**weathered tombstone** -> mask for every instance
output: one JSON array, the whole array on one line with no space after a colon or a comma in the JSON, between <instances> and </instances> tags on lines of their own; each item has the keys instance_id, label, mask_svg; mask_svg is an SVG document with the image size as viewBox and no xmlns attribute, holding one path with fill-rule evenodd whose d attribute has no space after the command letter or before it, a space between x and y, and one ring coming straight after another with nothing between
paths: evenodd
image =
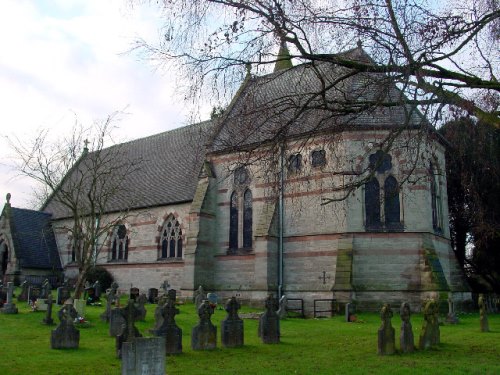
<instances>
[{"instance_id":1,"label":"weathered tombstone","mask_svg":"<svg viewBox=\"0 0 500 375\"><path fill-rule=\"evenodd\" d=\"M156 288L150 288L148 291L148 299L149 303L153 304L158 302L158 298L159 290Z\"/></svg>"},{"instance_id":2,"label":"weathered tombstone","mask_svg":"<svg viewBox=\"0 0 500 375\"><path fill-rule=\"evenodd\" d=\"M454 303L452 297L452 293L448 293L448 312L446 320L447 323L452 324L457 324L459 321L458 317L456 315L454 307Z\"/></svg>"},{"instance_id":3,"label":"weathered tombstone","mask_svg":"<svg viewBox=\"0 0 500 375\"><path fill-rule=\"evenodd\" d=\"M355 307L352 303L346 303L345 308L345 321L348 322L352 322L353 320L354 315Z\"/></svg>"},{"instance_id":4,"label":"weathered tombstone","mask_svg":"<svg viewBox=\"0 0 500 375\"><path fill-rule=\"evenodd\" d=\"M7 292L2 283L0 281L0 307L3 307L4 303L6 303L7 299Z\"/></svg>"},{"instance_id":5,"label":"weathered tombstone","mask_svg":"<svg viewBox=\"0 0 500 375\"><path fill-rule=\"evenodd\" d=\"M133 301L137 301L138 298L140 294L140 292L139 288L135 287L131 287L133 288L130 288L129 298L135 300Z\"/></svg>"},{"instance_id":6,"label":"weathered tombstone","mask_svg":"<svg viewBox=\"0 0 500 375\"><path fill-rule=\"evenodd\" d=\"M160 311L162 317L160 326L151 332L157 336L161 336L165 337L165 354L178 354L182 353L182 330L176 324L175 317L180 311L175 307L176 295L176 291L172 289L168 293L167 302L162 306L157 307Z\"/></svg>"},{"instance_id":7,"label":"weathered tombstone","mask_svg":"<svg viewBox=\"0 0 500 375\"><path fill-rule=\"evenodd\" d=\"M101 286L99 282L99 280L96 280L93 286L94 290L94 293L97 300L99 300L101 296L102 292L102 290Z\"/></svg>"},{"instance_id":8,"label":"weathered tombstone","mask_svg":"<svg viewBox=\"0 0 500 375\"><path fill-rule=\"evenodd\" d=\"M167 294L170 289L170 285L168 281L169 280L164 280L164 281L160 287L160 289L162 289L163 294L166 295L167 295Z\"/></svg>"},{"instance_id":9,"label":"weathered tombstone","mask_svg":"<svg viewBox=\"0 0 500 375\"><path fill-rule=\"evenodd\" d=\"M191 345L193 350L210 350L216 348L217 338L217 328L212 324L211 320L211 316L214 312L208 300L204 300L198 309L198 313L200 320L197 326L192 329Z\"/></svg>"},{"instance_id":10,"label":"weathered tombstone","mask_svg":"<svg viewBox=\"0 0 500 375\"><path fill-rule=\"evenodd\" d=\"M158 300L158 304L155 310L154 316L155 320L155 324L153 328L149 330L152 334L153 333L160 328L163 324L164 320L163 313L163 309L165 305L167 302L167 295L162 295Z\"/></svg>"},{"instance_id":11,"label":"weathered tombstone","mask_svg":"<svg viewBox=\"0 0 500 375\"><path fill-rule=\"evenodd\" d=\"M8 282L7 285L7 290L6 303L4 303L2 308L0 310L3 314L16 314L18 313L18 309L14 303L13 304L13 299L14 283L12 282Z\"/></svg>"},{"instance_id":12,"label":"weathered tombstone","mask_svg":"<svg viewBox=\"0 0 500 375\"><path fill-rule=\"evenodd\" d=\"M130 342L124 342L122 348L122 366L121 375L165 375L165 340L162 338L137 338Z\"/></svg>"},{"instance_id":13,"label":"weathered tombstone","mask_svg":"<svg viewBox=\"0 0 500 375\"><path fill-rule=\"evenodd\" d=\"M52 294L49 294L48 298L46 299L47 303L47 310L45 318L42 321L43 324L48 325L53 325L54 323L52 316L52 311L53 301Z\"/></svg>"},{"instance_id":14,"label":"weathered tombstone","mask_svg":"<svg viewBox=\"0 0 500 375\"><path fill-rule=\"evenodd\" d=\"M113 337L120 335L123 331L126 324L125 318L124 317L119 307L111 309L109 323L110 323L109 328L109 335Z\"/></svg>"},{"instance_id":15,"label":"weathered tombstone","mask_svg":"<svg viewBox=\"0 0 500 375\"><path fill-rule=\"evenodd\" d=\"M136 338L142 336L137 329L134 324L139 312L136 307L134 302L131 298L125 307L119 309L124 318L125 322L121 335L116 336L116 349L117 357L121 359L122 351L122 346L124 342L132 342Z\"/></svg>"},{"instance_id":16,"label":"weathered tombstone","mask_svg":"<svg viewBox=\"0 0 500 375\"><path fill-rule=\"evenodd\" d=\"M100 316L100 317L102 321L109 322L111 311L111 305L117 301L117 293L118 285L115 281L111 284L111 288L107 291L106 296L106 309Z\"/></svg>"},{"instance_id":17,"label":"weathered tombstone","mask_svg":"<svg viewBox=\"0 0 500 375\"><path fill-rule=\"evenodd\" d=\"M52 287L48 279L45 279L43 283L42 282L41 293L40 298L45 299L46 299L51 292L52 288Z\"/></svg>"},{"instance_id":18,"label":"weathered tombstone","mask_svg":"<svg viewBox=\"0 0 500 375\"><path fill-rule=\"evenodd\" d=\"M137 297L136 302L136 306L139 311L139 316L138 314L137 320L139 320L144 321L146 317L147 309L146 311L145 305L147 301L147 298L145 294L141 294Z\"/></svg>"},{"instance_id":19,"label":"weathered tombstone","mask_svg":"<svg viewBox=\"0 0 500 375\"><path fill-rule=\"evenodd\" d=\"M400 339L400 346L401 352L406 353L413 352L415 348L414 343L414 337L410 320L411 312L409 304L406 302L402 302L400 309L401 324Z\"/></svg>"},{"instance_id":20,"label":"weathered tombstone","mask_svg":"<svg viewBox=\"0 0 500 375\"><path fill-rule=\"evenodd\" d=\"M244 328L243 321L238 315L238 311L241 307L240 303L237 301L236 297L232 296L226 303L225 308L228 314L226 318L221 321L221 335L222 345L225 347L238 347L243 346L244 342Z\"/></svg>"},{"instance_id":21,"label":"weathered tombstone","mask_svg":"<svg viewBox=\"0 0 500 375\"><path fill-rule=\"evenodd\" d=\"M62 286L57 288L57 295L56 300L58 305L62 305L67 299L71 297L70 289L66 286Z\"/></svg>"},{"instance_id":22,"label":"weathered tombstone","mask_svg":"<svg viewBox=\"0 0 500 375\"><path fill-rule=\"evenodd\" d=\"M36 310L39 311L47 311L48 307L47 302L47 298L38 298L36 301Z\"/></svg>"},{"instance_id":23,"label":"weathered tombstone","mask_svg":"<svg viewBox=\"0 0 500 375\"><path fill-rule=\"evenodd\" d=\"M95 290L93 286L92 286L85 288L85 292L86 298L85 297L86 303L87 305L91 305L97 302L98 300L97 296L96 298Z\"/></svg>"},{"instance_id":24,"label":"weathered tombstone","mask_svg":"<svg viewBox=\"0 0 500 375\"><path fill-rule=\"evenodd\" d=\"M215 293L208 293L207 296L207 300L213 305L211 306L216 306L218 303L218 295Z\"/></svg>"},{"instance_id":25,"label":"weathered tombstone","mask_svg":"<svg viewBox=\"0 0 500 375\"><path fill-rule=\"evenodd\" d=\"M29 288L28 297L28 301L31 303L35 303L38 298L41 298L41 289L39 286L31 285Z\"/></svg>"},{"instance_id":26,"label":"weathered tombstone","mask_svg":"<svg viewBox=\"0 0 500 375\"><path fill-rule=\"evenodd\" d=\"M261 339L263 343L268 344L275 344L280 342L280 325L279 318L276 312L278 308L278 303L276 299L272 294L269 294L265 302L265 306L266 310L261 316L259 320L258 335Z\"/></svg>"},{"instance_id":27,"label":"weathered tombstone","mask_svg":"<svg viewBox=\"0 0 500 375\"><path fill-rule=\"evenodd\" d=\"M28 296L30 283L26 280L21 284L21 291L18 297L17 298L18 302L25 302L28 300Z\"/></svg>"},{"instance_id":28,"label":"weathered tombstone","mask_svg":"<svg viewBox=\"0 0 500 375\"><path fill-rule=\"evenodd\" d=\"M479 294L478 302L480 314L480 326L481 332L489 332L489 326L487 314L487 307L485 301L484 295L483 294Z\"/></svg>"},{"instance_id":29,"label":"weathered tombstone","mask_svg":"<svg viewBox=\"0 0 500 375\"><path fill-rule=\"evenodd\" d=\"M435 300L430 300L425 303L423 314L424 314L424 321L422 329L420 334L419 341L419 349L427 349L440 343L440 335L438 317L438 306Z\"/></svg>"},{"instance_id":30,"label":"weathered tombstone","mask_svg":"<svg viewBox=\"0 0 500 375\"><path fill-rule=\"evenodd\" d=\"M200 285L197 291L195 292L194 297L194 302L196 311L197 311L206 299L206 296L202 286Z\"/></svg>"},{"instance_id":31,"label":"weathered tombstone","mask_svg":"<svg viewBox=\"0 0 500 375\"><path fill-rule=\"evenodd\" d=\"M78 329L75 328L73 323L78 314L72 304L74 302L70 299L68 299L58 313L60 323L56 329L51 332L51 348L56 349L79 348L79 343L80 333Z\"/></svg>"},{"instance_id":32,"label":"weathered tombstone","mask_svg":"<svg viewBox=\"0 0 500 375\"><path fill-rule=\"evenodd\" d=\"M284 295L280 298L279 303L279 308L277 312L278 316L279 316L280 320L286 318L287 316L287 300L286 295Z\"/></svg>"},{"instance_id":33,"label":"weathered tombstone","mask_svg":"<svg viewBox=\"0 0 500 375\"><path fill-rule=\"evenodd\" d=\"M384 304L381 310L381 318L382 322L381 326L378 331L378 355L391 355L395 353L395 331L392 325L391 321L393 314L390 304Z\"/></svg>"},{"instance_id":34,"label":"weathered tombstone","mask_svg":"<svg viewBox=\"0 0 500 375\"><path fill-rule=\"evenodd\" d=\"M73 303L78 315L78 317L84 318L85 316L85 311L86 301L82 299L75 299Z\"/></svg>"}]
</instances>

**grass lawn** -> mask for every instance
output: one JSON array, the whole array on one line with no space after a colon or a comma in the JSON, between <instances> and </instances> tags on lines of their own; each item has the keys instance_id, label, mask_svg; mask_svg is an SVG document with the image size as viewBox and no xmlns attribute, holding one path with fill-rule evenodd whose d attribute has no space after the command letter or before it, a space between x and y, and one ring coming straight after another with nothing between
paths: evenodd
<instances>
[{"instance_id":1,"label":"grass lawn","mask_svg":"<svg viewBox=\"0 0 500 375\"><path fill-rule=\"evenodd\" d=\"M195 352L190 349L191 330L198 320L192 304L180 306L181 312L175 319L183 331L183 354L167 357L167 371L168 375L183 374L273 374L399 374L500 374L500 315L489 315L491 333L479 333L479 314L460 315L460 324L441 326L441 345L434 349L405 355L377 356L377 330L381 324L379 314L361 313L357 316L363 323L345 323L341 316L325 319L286 319L281 322L281 343L277 345L263 345L257 335L257 320L245 320L245 347L236 349L223 349L220 344L220 322L226 315L225 311L217 310L211 320L218 326L218 349L208 352ZM80 348L75 350L51 350L50 345L50 331L55 328L41 324L45 312L31 312L26 303L17 303L19 314L15 315L0 314L0 374L29 374L33 375L50 374L120 374L121 364L115 357L115 340L108 335L108 325L99 320L99 315L104 311L104 307L86 306L86 315L92 326L81 329ZM149 336L147 330L153 326L155 305L147 305L148 311L145 322L135 324L143 335ZM415 339L417 344L423 317L415 313L412 317ZM395 308L395 316L392 321L396 332L396 347L399 348L399 334L400 320ZM53 316L55 321L59 307L55 305ZM242 312L255 311L243 307Z\"/></svg>"}]
</instances>

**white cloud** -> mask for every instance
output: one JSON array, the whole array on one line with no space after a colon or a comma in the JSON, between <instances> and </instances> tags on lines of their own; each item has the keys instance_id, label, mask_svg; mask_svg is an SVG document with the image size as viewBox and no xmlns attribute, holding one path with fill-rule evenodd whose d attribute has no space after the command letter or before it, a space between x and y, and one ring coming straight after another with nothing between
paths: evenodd
<instances>
[{"instance_id":1,"label":"white cloud","mask_svg":"<svg viewBox=\"0 0 500 375\"><path fill-rule=\"evenodd\" d=\"M2 36L2 47L0 51L0 111L2 135L33 138L36 129L50 127L62 132L73 124L75 112L81 122L88 123L126 107L127 114L120 123L120 136L122 140L138 138L184 125L188 111L180 99L175 97L175 77L156 72L153 67L136 55L123 53L129 49L133 40L138 37L153 41L157 38L160 21L158 8L147 4L130 8L124 0L68 0L50 1L5 0L0 3L0 32ZM0 141L0 200L8 191L12 193L12 205L19 207L27 206L30 199L31 187L25 178L12 180L14 173L6 167L9 152L4 137Z\"/></svg>"}]
</instances>

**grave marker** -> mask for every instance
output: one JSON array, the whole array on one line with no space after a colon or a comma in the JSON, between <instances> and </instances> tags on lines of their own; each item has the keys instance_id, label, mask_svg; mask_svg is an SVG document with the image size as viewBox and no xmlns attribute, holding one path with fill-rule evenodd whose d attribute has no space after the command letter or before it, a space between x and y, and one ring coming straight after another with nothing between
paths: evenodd
<instances>
[{"instance_id":1,"label":"grave marker","mask_svg":"<svg viewBox=\"0 0 500 375\"><path fill-rule=\"evenodd\" d=\"M276 344L280 342L280 326L279 317L276 312L278 308L278 303L276 299L272 294L269 294L265 302L265 306L266 310L259 320L258 335L261 339L263 343L268 344Z\"/></svg>"},{"instance_id":2,"label":"grave marker","mask_svg":"<svg viewBox=\"0 0 500 375\"><path fill-rule=\"evenodd\" d=\"M410 320L411 313L409 304L406 302L402 302L400 309L401 324L400 339L400 348L403 353L407 353L415 351L414 341L414 337Z\"/></svg>"},{"instance_id":3,"label":"grave marker","mask_svg":"<svg viewBox=\"0 0 500 375\"><path fill-rule=\"evenodd\" d=\"M124 342L122 349L122 375L165 375L165 340L162 338L137 338L130 342Z\"/></svg>"},{"instance_id":4,"label":"grave marker","mask_svg":"<svg viewBox=\"0 0 500 375\"><path fill-rule=\"evenodd\" d=\"M192 336L191 345L193 350L210 350L216 348L217 338L217 328L212 324L211 320L211 316L214 312L208 300L204 300L198 309L198 314L200 319L199 324L192 329Z\"/></svg>"},{"instance_id":5,"label":"grave marker","mask_svg":"<svg viewBox=\"0 0 500 375\"><path fill-rule=\"evenodd\" d=\"M238 311L241 307L240 303L237 300L234 296L228 300L225 306L225 309L228 313L226 318L221 321L221 335L222 345L225 347L238 347L243 346L244 342L244 328L243 321L238 315Z\"/></svg>"},{"instance_id":6,"label":"grave marker","mask_svg":"<svg viewBox=\"0 0 500 375\"><path fill-rule=\"evenodd\" d=\"M13 302L14 283L12 282L8 282L7 284L6 303L4 303L2 308L0 310L3 314L16 314L18 313L18 309L14 303Z\"/></svg>"},{"instance_id":7,"label":"grave marker","mask_svg":"<svg viewBox=\"0 0 500 375\"><path fill-rule=\"evenodd\" d=\"M382 322L381 326L378 331L378 355L391 355L395 353L395 331L392 325L391 321L393 314L390 304L384 304L381 310L381 318Z\"/></svg>"},{"instance_id":8,"label":"grave marker","mask_svg":"<svg viewBox=\"0 0 500 375\"><path fill-rule=\"evenodd\" d=\"M51 332L51 349L57 349L78 348L79 346L80 331L74 327L74 320L78 314L72 303L72 299L68 299L60 310L58 314L60 322L59 326Z\"/></svg>"}]
</instances>

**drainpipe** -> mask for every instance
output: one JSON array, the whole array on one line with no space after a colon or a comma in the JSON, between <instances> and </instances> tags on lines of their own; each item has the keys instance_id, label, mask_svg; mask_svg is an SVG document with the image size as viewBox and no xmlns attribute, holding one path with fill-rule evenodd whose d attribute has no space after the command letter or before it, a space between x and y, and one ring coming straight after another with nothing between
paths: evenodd
<instances>
[{"instance_id":1,"label":"drainpipe","mask_svg":"<svg viewBox=\"0 0 500 375\"><path fill-rule=\"evenodd\" d=\"M279 181L279 228L278 269L278 299L281 299L283 292L283 274L284 270L283 251L284 246L283 245L284 219L284 148L283 144L280 148L280 161L279 166L280 168Z\"/></svg>"}]
</instances>

